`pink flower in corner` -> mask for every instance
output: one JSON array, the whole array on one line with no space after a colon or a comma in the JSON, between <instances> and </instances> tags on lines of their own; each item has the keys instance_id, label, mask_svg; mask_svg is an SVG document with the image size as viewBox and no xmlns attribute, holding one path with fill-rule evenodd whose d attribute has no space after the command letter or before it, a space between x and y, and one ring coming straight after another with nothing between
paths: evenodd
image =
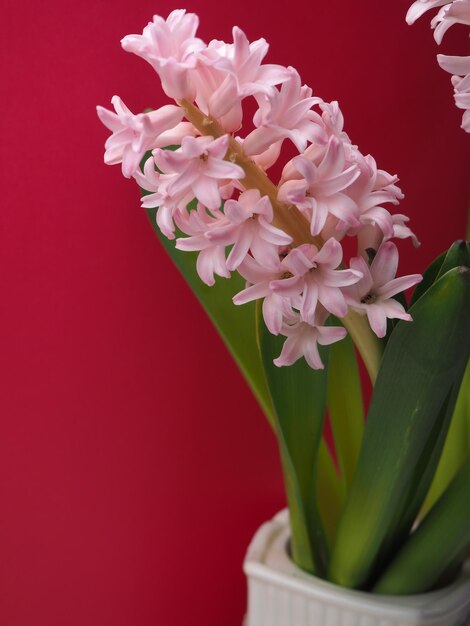
<instances>
[{"instance_id":1,"label":"pink flower in corner","mask_svg":"<svg viewBox=\"0 0 470 626\"><path fill-rule=\"evenodd\" d=\"M153 153L157 167L166 174L175 174L167 189L169 196L185 194L191 192L203 205L212 210L219 209L222 201L219 189L219 181L224 181L232 179L242 179L245 175L241 167L224 159L228 149L230 136L226 135L215 140L207 136L183 138L181 147L175 151L157 149Z\"/></svg>"},{"instance_id":2,"label":"pink flower in corner","mask_svg":"<svg viewBox=\"0 0 470 626\"><path fill-rule=\"evenodd\" d=\"M435 8L451 4L448 0L416 0L409 9L407 13L406 20L409 25L411 25L429 10Z\"/></svg>"},{"instance_id":3,"label":"pink flower in corner","mask_svg":"<svg viewBox=\"0 0 470 626\"><path fill-rule=\"evenodd\" d=\"M416 274L395 278L398 265L398 250L392 242L388 241L381 245L370 267L362 257L356 257L350 260L350 266L364 275L353 287L345 289L347 302L352 308L362 314L366 314L372 329L378 337L384 337L387 329L387 318L411 321L411 317L400 303L392 298L393 296L422 281L422 275Z\"/></svg>"},{"instance_id":4,"label":"pink flower in corner","mask_svg":"<svg viewBox=\"0 0 470 626\"><path fill-rule=\"evenodd\" d=\"M470 26L470 0L455 0L450 4L442 7L431 23L432 28L435 28L434 37L437 43L440 44L445 34L449 28L456 24L461 24Z\"/></svg>"},{"instance_id":5,"label":"pink flower in corner","mask_svg":"<svg viewBox=\"0 0 470 626\"><path fill-rule=\"evenodd\" d=\"M463 118L461 127L470 134L470 56L465 57L438 55L438 62L442 69L452 74L452 83L454 87L454 98L457 107L464 110Z\"/></svg>"},{"instance_id":6,"label":"pink flower in corner","mask_svg":"<svg viewBox=\"0 0 470 626\"><path fill-rule=\"evenodd\" d=\"M437 1L427 0L417 0L410 8L406 19L410 25L429 8L441 7L439 11L431 21L431 26L434 30L434 37L437 43L441 45L444 35L455 23L470 26L470 0ZM470 57L465 57L438 55L437 59L441 68L452 74L452 83L454 87L454 95L456 106L465 111L461 127L465 132L470 132Z\"/></svg>"},{"instance_id":7,"label":"pink flower in corner","mask_svg":"<svg viewBox=\"0 0 470 626\"><path fill-rule=\"evenodd\" d=\"M179 132L173 133L172 138L178 140L188 133L189 129L187 123L182 126L178 125L184 114L180 107L173 105L166 105L149 113L133 114L118 96L113 96L111 101L115 109L115 113L100 106L97 107L97 113L102 123L113 133L106 141L104 159L106 164L111 165L122 163L122 171L125 177L130 178L139 167L140 162L146 152L158 145L159 138L169 130L179 126ZM163 138L163 145L167 142L167 137Z\"/></svg>"}]
</instances>

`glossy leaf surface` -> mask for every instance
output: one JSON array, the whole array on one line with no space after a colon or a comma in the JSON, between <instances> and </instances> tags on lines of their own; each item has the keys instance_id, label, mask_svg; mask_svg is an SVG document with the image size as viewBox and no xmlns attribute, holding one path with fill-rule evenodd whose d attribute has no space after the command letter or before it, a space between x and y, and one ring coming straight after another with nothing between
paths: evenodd
<instances>
[{"instance_id":1,"label":"glossy leaf surface","mask_svg":"<svg viewBox=\"0 0 470 626\"><path fill-rule=\"evenodd\" d=\"M399 322L392 334L386 348L372 398L359 461L339 529L332 556L330 578L340 585L357 588L367 588L402 541L421 505L417 494L425 494L439 457L438 442L443 445L449 412L455 399L454 386L459 385L468 358L470 339L468 324L470 313L470 270L461 267L452 269L431 286L410 310L414 322Z\"/></svg>"},{"instance_id":2,"label":"glossy leaf surface","mask_svg":"<svg viewBox=\"0 0 470 626\"><path fill-rule=\"evenodd\" d=\"M463 554L470 544L470 525L468 515L468 503L470 499L470 458L462 467L445 492L423 520L418 528L409 538L376 585L374 591L384 594L401 594L422 593L432 588Z\"/></svg>"},{"instance_id":3,"label":"glossy leaf surface","mask_svg":"<svg viewBox=\"0 0 470 626\"><path fill-rule=\"evenodd\" d=\"M317 504L317 460L323 429L327 396L327 380L328 350L322 350L321 354L325 365L325 370L312 370L303 358L291 366L279 368L274 365L273 359L279 356L285 337L270 335L260 314L258 323L260 349L273 404L287 496L289 506L292 532L291 547L294 562L303 569L319 576L325 575L328 554L327 545L320 513Z\"/></svg>"},{"instance_id":4,"label":"glossy leaf surface","mask_svg":"<svg viewBox=\"0 0 470 626\"><path fill-rule=\"evenodd\" d=\"M364 429L364 413L361 386L357 361L352 339L348 336L330 347L330 355L328 377L328 411L334 439L336 453L341 474L347 487L351 484L358 458Z\"/></svg>"},{"instance_id":5,"label":"glossy leaf surface","mask_svg":"<svg viewBox=\"0 0 470 626\"><path fill-rule=\"evenodd\" d=\"M272 411L260 357L256 342L255 303L249 303L238 307L233 304L232 297L245 287L245 282L239 274L234 273L230 279L218 278L215 285L211 287L204 284L197 274L196 267L197 252L183 252L175 248L175 242L167 239L160 231L156 223L155 217L156 209L149 209L148 215L155 232L160 241L202 305L234 358L268 418L270 418Z\"/></svg>"}]
</instances>

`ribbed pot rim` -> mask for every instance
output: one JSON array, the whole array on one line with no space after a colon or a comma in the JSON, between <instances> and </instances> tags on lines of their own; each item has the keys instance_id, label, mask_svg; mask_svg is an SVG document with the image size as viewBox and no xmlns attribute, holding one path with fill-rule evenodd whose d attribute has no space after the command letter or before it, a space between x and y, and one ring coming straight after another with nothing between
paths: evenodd
<instances>
[{"instance_id":1,"label":"ribbed pot rim","mask_svg":"<svg viewBox=\"0 0 470 626\"><path fill-rule=\"evenodd\" d=\"M376 615L413 622L417 615L430 621L452 613L457 610L461 611L467 605L470 612L470 563L467 563L460 577L452 584L438 590L421 594L402 596L388 596L343 588L309 574L298 568L289 557L286 548L290 534L288 511L284 510L259 528L248 548L244 562L244 572L249 579L261 581L319 600L332 602L336 605L356 611L366 610Z\"/></svg>"}]
</instances>

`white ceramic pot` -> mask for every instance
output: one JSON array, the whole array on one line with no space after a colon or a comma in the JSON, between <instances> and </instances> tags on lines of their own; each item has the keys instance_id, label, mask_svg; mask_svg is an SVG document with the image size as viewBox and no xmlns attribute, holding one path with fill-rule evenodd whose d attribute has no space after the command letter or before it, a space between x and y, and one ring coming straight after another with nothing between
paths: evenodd
<instances>
[{"instance_id":1,"label":"white ceramic pot","mask_svg":"<svg viewBox=\"0 0 470 626\"><path fill-rule=\"evenodd\" d=\"M412 596L382 596L344 589L314 577L297 568L288 557L286 549L290 531L287 511L282 511L270 521L262 525L256 533L248 549L244 563L244 569L248 582L248 610L244 626L470 626L470 572L468 568L454 584L438 591Z\"/></svg>"}]
</instances>

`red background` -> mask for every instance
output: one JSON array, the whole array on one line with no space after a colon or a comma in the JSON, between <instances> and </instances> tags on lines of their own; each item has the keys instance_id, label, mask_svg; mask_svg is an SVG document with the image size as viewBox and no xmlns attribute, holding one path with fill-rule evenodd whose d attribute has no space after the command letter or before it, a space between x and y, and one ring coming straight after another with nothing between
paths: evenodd
<instances>
[{"instance_id":1,"label":"red background","mask_svg":"<svg viewBox=\"0 0 470 626\"><path fill-rule=\"evenodd\" d=\"M179 6L166 1L83 0L79 3L3 0L0 43L3 90L1 122L0 357L1 430L0 435L0 623L4 626L221 626L240 626L245 602L245 585L241 569L244 551L257 525L284 505L275 443L263 417L207 319L161 249L139 205L137 187L101 162L106 132L95 116L95 104L107 105L116 92L135 111L165 103L156 77L148 64L120 50L119 40L127 33L140 32L155 11L163 15ZM438 69L428 19L410 29L404 22L408 1L300 0L292 4L257 1L188 0L185 7L201 15L201 37L229 39L232 24L242 26L252 40L264 35L271 44L270 61L294 65L319 96L340 100L349 134L365 153L372 152L383 168L399 173L407 197L402 205L424 245L416 252L408 241L402 244L402 273L420 271L443 247L464 234L468 189L468 136L459 129L461 113L454 108L448 75ZM467 34L457 29L445 40L444 51L463 52Z\"/></svg>"}]
</instances>

